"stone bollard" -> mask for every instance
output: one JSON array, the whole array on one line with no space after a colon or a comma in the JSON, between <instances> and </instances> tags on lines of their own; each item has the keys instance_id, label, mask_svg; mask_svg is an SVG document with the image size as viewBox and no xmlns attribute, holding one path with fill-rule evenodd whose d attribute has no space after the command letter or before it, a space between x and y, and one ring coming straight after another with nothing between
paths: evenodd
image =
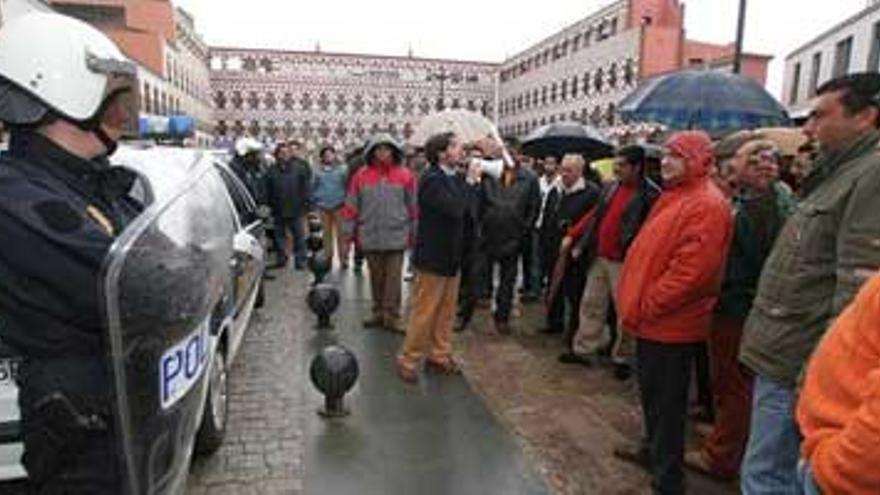
<instances>
[{"instance_id":1,"label":"stone bollard","mask_svg":"<svg viewBox=\"0 0 880 495\"><path fill-rule=\"evenodd\" d=\"M318 283L311 288L307 295L307 304L309 308L318 318L317 329L328 329L332 328L330 317L339 307L341 300L340 294L337 288L330 284L322 283Z\"/></svg>"},{"instance_id":2,"label":"stone bollard","mask_svg":"<svg viewBox=\"0 0 880 495\"><path fill-rule=\"evenodd\" d=\"M344 406L344 396L355 384L359 375L359 367L356 357L350 350L338 345L330 345L321 350L311 363L310 368L310 377L313 384L325 397L325 406L317 412L324 418L340 418L349 415L350 411Z\"/></svg>"}]
</instances>

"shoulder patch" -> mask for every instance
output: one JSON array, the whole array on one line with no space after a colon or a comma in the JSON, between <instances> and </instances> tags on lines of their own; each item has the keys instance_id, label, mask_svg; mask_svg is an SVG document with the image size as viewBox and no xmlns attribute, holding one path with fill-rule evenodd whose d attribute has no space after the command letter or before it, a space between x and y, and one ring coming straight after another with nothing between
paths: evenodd
<instances>
[{"instance_id":1,"label":"shoulder patch","mask_svg":"<svg viewBox=\"0 0 880 495\"><path fill-rule=\"evenodd\" d=\"M57 232L62 233L70 233L79 230L83 224L83 218L66 202L59 200L46 200L36 204L33 208L39 217L45 222L48 227Z\"/></svg>"}]
</instances>

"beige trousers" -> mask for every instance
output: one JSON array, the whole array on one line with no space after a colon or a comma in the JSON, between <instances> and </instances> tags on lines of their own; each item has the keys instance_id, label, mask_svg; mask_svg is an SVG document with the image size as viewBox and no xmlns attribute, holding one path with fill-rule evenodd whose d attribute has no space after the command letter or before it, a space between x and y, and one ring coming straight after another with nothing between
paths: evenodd
<instances>
[{"instance_id":1,"label":"beige trousers","mask_svg":"<svg viewBox=\"0 0 880 495\"><path fill-rule=\"evenodd\" d=\"M403 251L389 251L387 252L366 252L365 257L368 264L373 303L372 310L374 319L389 324L397 324L400 316Z\"/></svg>"},{"instance_id":2,"label":"beige trousers","mask_svg":"<svg viewBox=\"0 0 880 495\"><path fill-rule=\"evenodd\" d=\"M341 226L340 210L325 210L321 209L320 213L323 229L324 251L330 260L333 261L334 251L335 247L337 257L341 264L348 264L348 248L340 232Z\"/></svg>"},{"instance_id":3,"label":"beige trousers","mask_svg":"<svg viewBox=\"0 0 880 495\"><path fill-rule=\"evenodd\" d=\"M606 331L606 321L608 314L608 306L614 299L618 284L622 263L598 256L593 262L589 270L583 296L581 301L579 327L574 339L574 352L581 354L588 354L595 353L610 337ZM633 340L618 320L617 331L617 337L613 343L611 353L612 360L616 363L625 363L633 353Z\"/></svg>"},{"instance_id":4,"label":"beige trousers","mask_svg":"<svg viewBox=\"0 0 880 495\"><path fill-rule=\"evenodd\" d=\"M452 336L457 306L460 276L446 277L416 270L413 291L412 307L406 331L406 336L398 360L401 366L413 371L426 354L431 361L441 363L448 361L452 353Z\"/></svg>"}]
</instances>

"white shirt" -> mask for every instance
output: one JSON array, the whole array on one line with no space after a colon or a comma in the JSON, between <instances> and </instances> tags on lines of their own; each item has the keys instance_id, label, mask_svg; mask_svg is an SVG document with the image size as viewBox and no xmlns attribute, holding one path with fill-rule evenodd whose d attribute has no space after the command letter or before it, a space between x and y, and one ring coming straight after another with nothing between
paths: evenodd
<instances>
[{"instance_id":1,"label":"white shirt","mask_svg":"<svg viewBox=\"0 0 880 495\"><path fill-rule=\"evenodd\" d=\"M562 191L563 187L561 177L557 174L550 180L546 175L542 175L539 179L539 185L541 197L541 204L538 216L535 223L535 228L538 229L541 227L549 193L553 190Z\"/></svg>"}]
</instances>

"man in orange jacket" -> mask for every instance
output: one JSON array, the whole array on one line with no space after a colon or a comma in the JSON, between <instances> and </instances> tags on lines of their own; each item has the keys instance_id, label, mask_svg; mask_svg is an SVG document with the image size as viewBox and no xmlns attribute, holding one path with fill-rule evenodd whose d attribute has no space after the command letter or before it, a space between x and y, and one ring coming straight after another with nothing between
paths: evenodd
<instances>
[{"instance_id":1,"label":"man in orange jacket","mask_svg":"<svg viewBox=\"0 0 880 495\"><path fill-rule=\"evenodd\" d=\"M650 465L655 493L679 494L684 492L683 463L685 424L690 373L698 344L706 341L713 310L717 302L727 252L732 233L732 216L728 202L708 176L714 160L711 139L703 132L687 131L674 134L666 143L661 168L664 190L625 257L617 293L618 308L623 326L636 337L638 377Z\"/></svg>"},{"instance_id":2,"label":"man in orange jacket","mask_svg":"<svg viewBox=\"0 0 880 495\"><path fill-rule=\"evenodd\" d=\"M842 314L827 333L812 357L807 370L797 409L797 419L803 437L801 475L804 493L819 493L816 484L823 494L880 494L880 472L877 468L877 461L880 457L880 276L875 275L862 289L853 303Z\"/></svg>"}]
</instances>

